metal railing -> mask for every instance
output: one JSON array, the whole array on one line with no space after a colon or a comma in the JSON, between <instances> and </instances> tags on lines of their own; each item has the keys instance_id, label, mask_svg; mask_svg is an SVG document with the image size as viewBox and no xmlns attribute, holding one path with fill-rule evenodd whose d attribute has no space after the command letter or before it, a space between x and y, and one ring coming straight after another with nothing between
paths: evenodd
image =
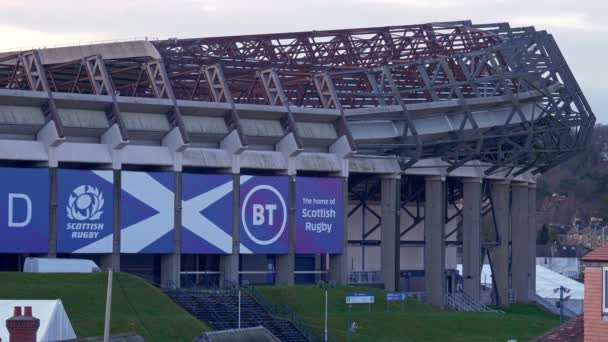
<instances>
[{"instance_id":1,"label":"metal railing","mask_svg":"<svg viewBox=\"0 0 608 342\"><path fill-rule=\"evenodd\" d=\"M349 284L379 284L383 283L383 277L381 271L352 271L348 273L348 278Z\"/></svg>"},{"instance_id":2,"label":"metal railing","mask_svg":"<svg viewBox=\"0 0 608 342\"><path fill-rule=\"evenodd\" d=\"M496 310L492 309L481 302L471 297L463 292L445 293L444 302L447 309L458 311L482 312L505 313L500 310Z\"/></svg>"},{"instance_id":3,"label":"metal railing","mask_svg":"<svg viewBox=\"0 0 608 342\"><path fill-rule=\"evenodd\" d=\"M244 287L243 290L248 294L261 306L274 317L290 321L304 336L308 341L315 342L320 342L324 341L323 337L323 332L313 327L306 325L302 319L290 308L286 305L282 304L274 304L269 301L254 287ZM328 335L328 341L335 342L335 339Z\"/></svg>"}]
</instances>

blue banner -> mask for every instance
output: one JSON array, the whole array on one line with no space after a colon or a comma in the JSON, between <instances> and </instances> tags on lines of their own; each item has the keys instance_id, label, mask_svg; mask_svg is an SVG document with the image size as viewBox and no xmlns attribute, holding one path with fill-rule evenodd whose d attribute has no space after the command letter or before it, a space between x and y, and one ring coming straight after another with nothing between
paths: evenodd
<instances>
[{"instance_id":1,"label":"blue banner","mask_svg":"<svg viewBox=\"0 0 608 342\"><path fill-rule=\"evenodd\" d=\"M297 177L295 195L295 247L296 253L342 253L344 241L343 230L343 223L342 178Z\"/></svg>"},{"instance_id":2,"label":"blue banner","mask_svg":"<svg viewBox=\"0 0 608 342\"><path fill-rule=\"evenodd\" d=\"M183 173L182 180L182 253L203 254L219 254L232 253L233 209L233 177L229 175L212 175Z\"/></svg>"},{"instance_id":3,"label":"blue banner","mask_svg":"<svg viewBox=\"0 0 608 342\"><path fill-rule=\"evenodd\" d=\"M0 253L48 253L49 233L49 170L33 168L0 168Z\"/></svg>"},{"instance_id":4,"label":"blue banner","mask_svg":"<svg viewBox=\"0 0 608 342\"><path fill-rule=\"evenodd\" d=\"M59 169L58 173L57 198L58 203L57 212L57 251L61 253L112 253L113 245L113 170L75 170Z\"/></svg>"},{"instance_id":5,"label":"blue banner","mask_svg":"<svg viewBox=\"0 0 608 342\"><path fill-rule=\"evenodd\" d=\"M240 216L241 220L240 229L240 253L246 254L250 253L263 254L283 254L288 252L288 177L282 176L242 176L240 178Z\"/></svg>"},{"instance_id":6,"label":"blue banner","mask_svg":"<svg viewBox=\"0 0 608 342\"><path fill-rule=\"evenodd\" d=\"M122 171L121 176L121 253L151 253L166 254L174 252L174 204L175 177L174 173L162 172L144 172Z\"/></svg>"},{"instance_id":7,"label":"blue banner","mask_svg":"<svg viewBox=\"0 0 608 342\"><path fill-rule=\"evenodd\" d=\"M405 301L407 297L405 292L386 292L386 300L387 302L392 301Z\"/></svg>"}]
</instances>

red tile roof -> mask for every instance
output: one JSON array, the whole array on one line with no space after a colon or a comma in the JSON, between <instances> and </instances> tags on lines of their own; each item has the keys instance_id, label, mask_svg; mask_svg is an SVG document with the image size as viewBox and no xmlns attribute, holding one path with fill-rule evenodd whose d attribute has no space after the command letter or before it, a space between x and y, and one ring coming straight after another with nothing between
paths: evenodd
<instances>
[{"instance_id":1,"label":"red tile roof","mask_svg":"<svg viewBox=\"0 0 608 342\"><path fill-rule=\"evenodd\" d=\"M608 244L607 244L593 250L581 258L582 261L604 261L608 262Z\"/></svg>"},{"instance_id":2,"label":"red tile roof","mask_svg":"<svg viewBox=\"0 0 608 342\"><path fill-rule=\"evenodd\" d=\"M571 319L565 323L551 330L544 335L531 341L533 342L584 342L584 319L582 314L576 317Z\"/></svg>"}]
</instances>

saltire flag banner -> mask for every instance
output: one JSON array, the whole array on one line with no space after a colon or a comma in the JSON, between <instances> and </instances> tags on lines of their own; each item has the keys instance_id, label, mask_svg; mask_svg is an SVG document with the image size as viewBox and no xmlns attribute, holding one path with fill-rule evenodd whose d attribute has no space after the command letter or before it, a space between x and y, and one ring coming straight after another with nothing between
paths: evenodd
<instances>
[{"instance_id":1,"label":"saltire flag banner","mask_svg":"<svg viewBox=\"0 0 608 342\"><path fill-rule=\"evenodd\" d=\"M240 180L240 211L239 215L241 220L240 227L240 253L245 254L253 253L258 254L284 254L288 252L288 204L288 176L249 176L241 175Z\"/></svg>"},{"instance_id":2,"label":"saltire flag banner","mask_svg":"<svg viewBox=\"0 0 608 342\"><path fill-rule=\"evenodd\" d=\"M344 204L342 199L343 181L339 178L301 177L296 177L295 206L296 210L295 225L295 253L343 253L343 208Z\"/></svg>"},{"instance_id":3,"label":"saltire flag banner","mask_svg":"<svg viewBox=\"0 0 608 342\"><path fill-rule=\"evenodd\" d=\"M0 172L0 253L47 253L49 241L49 170L45 168L13 168L1 167Z\"/></svg>"},{"instance_id":4,"label":"saltire flag banner","mask_svg":"<svg viewBox=\"0 0 608 342\"><path fill-rule=\"evenodd\" d=\"M57 184L57 251L61 253L112 253L113 249L113 170L80 170L58 169Z\"/></svg>"},{"instance_id":5,"label":"saltire flag banner","mask_svg":"<svg viewBox=\"0 0 608 342\"><path fill-rule=\"evenodd\" d=\"M167 172L145 172L123 171L121 175L121 211L120 215L121 221L121 253L147 253L168 254L174 252L174 215L175 205L174 201L175 179L175 174Z\"/></svg>"},{"instance_id":6,"label":"saltire flag banner","mask_svg":"<svg viewBox=\"0 0 608 342\"><path fill-rule=\"evenodd\" d=\"M233 177L229 175L215 175L182 173L182 254L227 254L232 253L233 233Z\"/></svg>"}]
</instances>

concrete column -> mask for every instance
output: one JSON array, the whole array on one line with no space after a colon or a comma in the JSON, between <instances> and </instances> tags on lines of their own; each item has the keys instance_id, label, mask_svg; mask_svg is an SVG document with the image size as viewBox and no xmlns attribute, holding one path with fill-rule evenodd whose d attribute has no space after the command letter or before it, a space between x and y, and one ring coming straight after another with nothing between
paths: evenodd
<instances>
[{"instance_id":1,"label":"concrete column","mask_svg":"<svg viewBox=\"0 0 608 342\"><path fill-rule=\"evenodd\" d=\"M276 281L277 285L294 285L295 257L295 186L296 176L289 176L289 182L288 227L289 241L288 254L276 255Z\"/></svg>"},{"instance_id":2,"label":"concrete column","mask_svg":"<svg viewBox=\"0 0 608 342\"><path fill-rule=\"evenodd\" d=\"M508 295L508 291L510 287L509 280L509 253L510 231L510 192L509 181L502 180L500 181L492 181L491 185L492 193L492 201L496 222L495 222L498 235L499 245L492 248L491 251L493 274L493 278L498 296L498 305L509 306Z\"/></svg>"},{"instance_id":3,"label":"concrete column","mask_svg":"<svg viewBox=\"0 0 608 342\"><path fill-rule=\"evenodd\" d=\"M58 204L57 193L57 177L58 171L57 167L49 167L49 182L50 186L49 193L49 233L48 250L47 257L51 258L55 258L57 253L57 208Z\"/></svg>"},{"instance_id":4,"label":"concrete column","mask_svg":"<svg viewBox=\"0 0 608 342\"><path fill-rule=\"evenodd\" d=\"M182 172L175 172L174 214L174 253L170 254L161 255L161 287L166 288L179 288L181 284L180 278L181 266L181 248L182 206Z\"/></svg>"},{"instance_id":5,"label":"concrete column","mask_svg":"<svg viewBox=\"0 0 608 342\"><path fill-rule=\"evenodd\" d=\"M113 221L113 252L107 257L111 260L107 263L107 267L112 267L114 272L120 272L120 256L121 234L121 224L120 220L121 214L121 170L113 170L113 177L114 181L113 186L113 198L114 196L113 209L114 214Z\"/></svg>"},{"instance_id":6,"label":"concrete column","mask_svg":"<svg viewBox=\"0 0 608 342\"><path fill-rule=\"evenodd\" d=\"M425 207L424 211L425 219L424 223L425 233L424 265L425 271L425 287L430 304L440 308L444 306L445 284L445 227L446 205L446 197L445 180L441 177L437 176L425 177Z\"/></svg>"},{"instance_id":7,"label":"concrete column","mask_svg":"<svg viewBox=\"0 0 608 342\"><path fill-rule=\"evenodd\" d=\"M511 260L512 287L516 292L516 301L519 303L527 303L530 286L529 281L529 259L530 255L529 230L529 218L528 209L529 205L528 194L528 184L525 182L514 182L512 185L511 225Z\"/></svg>"},{"instance_id":8,"label":"concrete column","mask_svg":"<svg viewBox=\"0 0 608 342\"><path fill-rule=\"evenodd\" d=\"M232 235L233 239L232 248L232 254L220 255L220 287L230 287L239 285L239 269L240 225L240 178L239 174L233 174L233 201L232 210L233 220Z\"/></svg>"},{"instance_id":9,"label":"concrete column","mask_svg":"<svg viewBox=\"0 0 608 342\"><path fill-rule=\"evenodd\" d=\"M400 255L399 207L400 201L400 181L399 177L394 175L381 178L381 266L385 289L388 291L396 291L399 287Z\"/></svg>"},{"instance_id":10,"label":"concrete column","mask_svg":"<svg viewBox=\"0 0 608 342\"><path fill-rule=\"evenodd\" d=\"M344 177L343 180L342 190L343 212L342 223L343 229L342 254L331 254L329 258L329 282L333 281L338 285L346 285L348 282L348 257L347 253L348 249L348 228L347 224L348 218L348 190L348 178Z\"/></svg>"},{"instance_id":11,"label":"concrete column","mask_svg":"<svg viewBox=\"0 0 608 342\"><path fill-rule=\"evenodd\" d=\"M481 256L480 229L481 215L482 183L480 178L462 178L463 188L463 286L464 292L471 297L477 300L480 300L480 283L481 265L482 261Z\"/></svg>"},{"instance_id":12,"label":"concrete column","mask_svg":"<svg viewBox=\"0 0 608 342\"><path fill-rule=\"evenodd\" d=\"M529 222L529 236L528 240L529 246L529 277L530 291L535 294L536 290L536 237L537 233L536 226L536 183L529 183L528 192L528 198L529 206L528 204Z\"/></svg>"}]
</instances>

